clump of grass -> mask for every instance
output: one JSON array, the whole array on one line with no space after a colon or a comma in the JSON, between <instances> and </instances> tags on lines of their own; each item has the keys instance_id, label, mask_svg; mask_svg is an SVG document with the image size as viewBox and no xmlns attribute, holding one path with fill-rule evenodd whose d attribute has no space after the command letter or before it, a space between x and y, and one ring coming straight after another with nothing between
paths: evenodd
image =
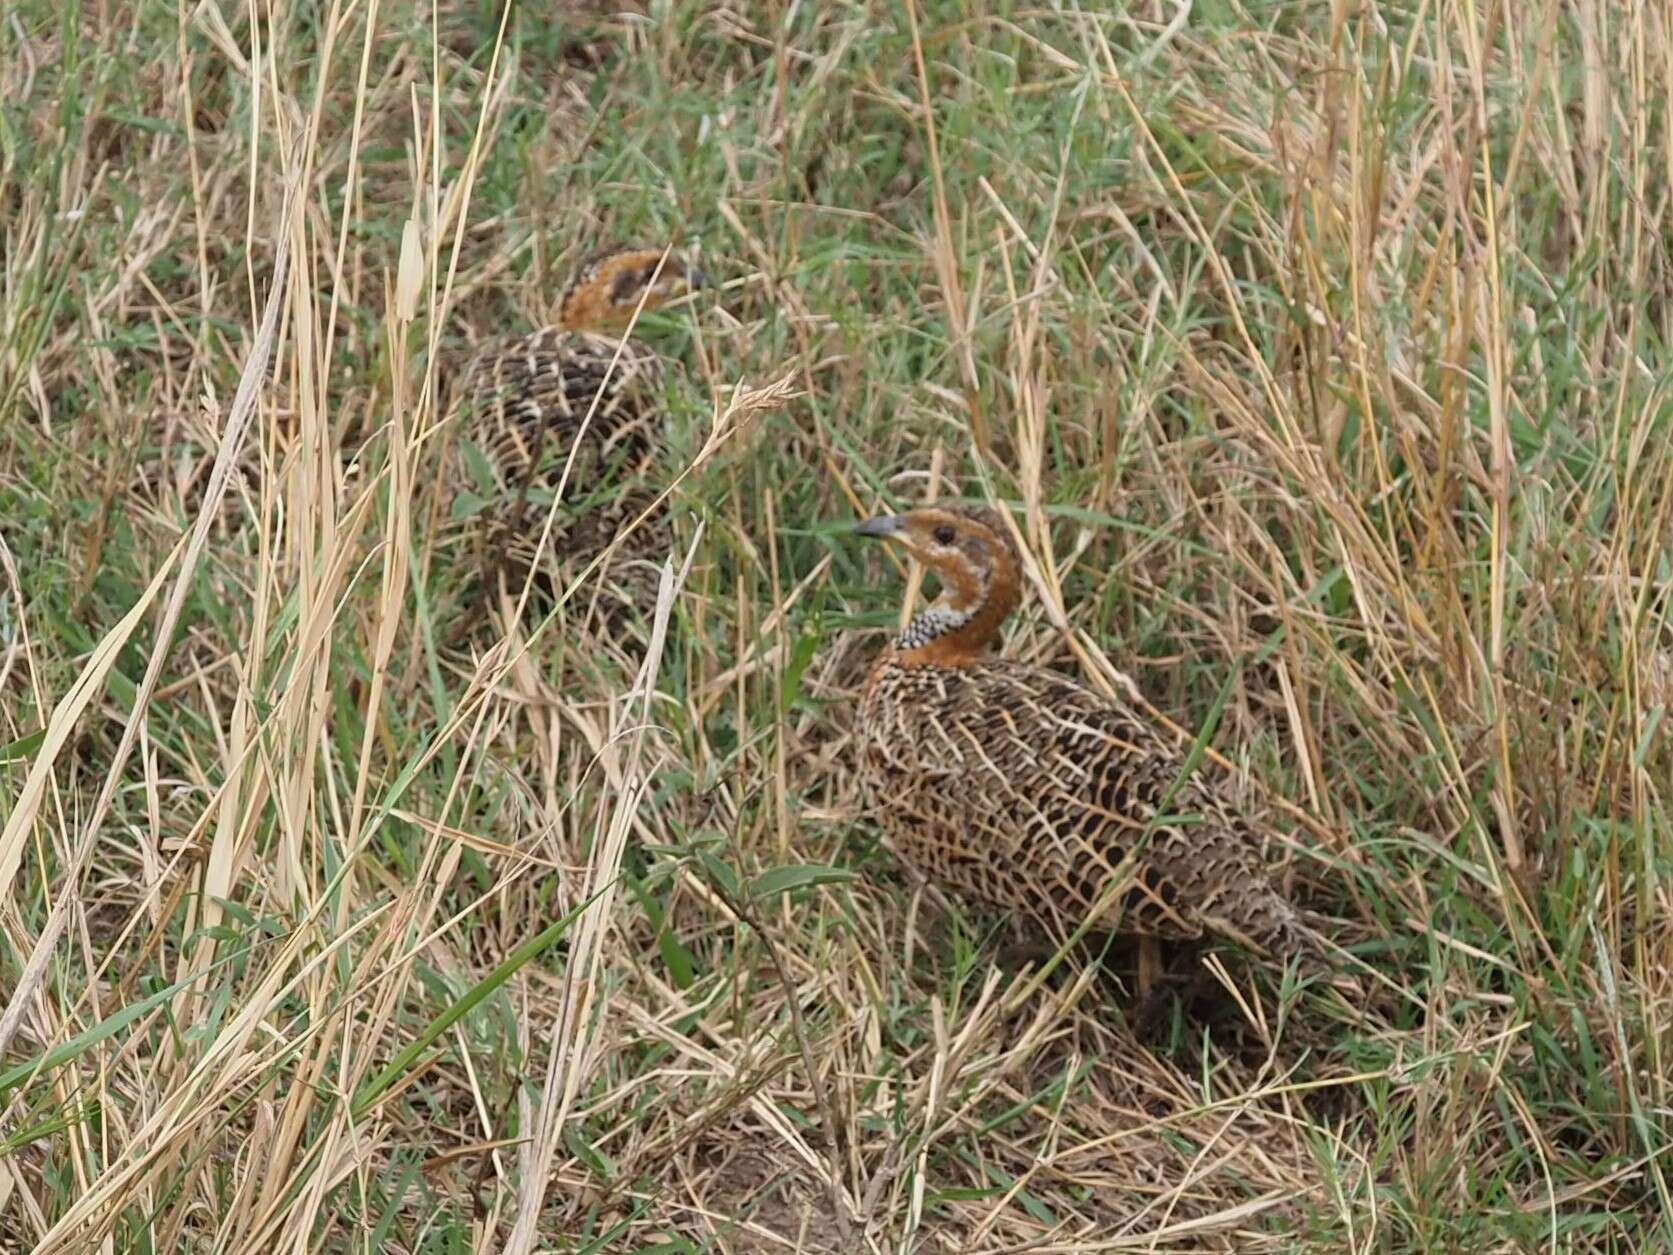
<instances>
[{"instance_id":1,"label":"clump of grass","mask_svg":"<svg viewBox=\"0 0 1673 1255\"><path fill-rule=\"evenodd\" d=\"M1117 15L959 6L657 4L616 16L490 6L63 10L24 0L0 24L0 984L0 1234L29 1250L610 1250L1647 1249L1666 1242L1669 679L1669 30L1655 9L1552 5L1526 24L1504 7L1135 5ZM1272 852L1375 978L1360 1008L1215 955L1220 994L1139 1036L1109 979L1077 964L1037 980L997 967L989 920L902 880L858 808L847 764L847 710L869 652L895 618L894 579L844 541L837 523L932 494L990 498L1013 508L1041 575L1007 648L1137 695L1190 733L1217 716L1210 756L1280 836ZM658 335L686 369L669 416L679 537L659 631L581 638L568 617L484 619L475 654L447 648L460 578L435 543L448 364L478 336L542 319L568 257L610 237L694 245L725 282L717 301L666 314Z\"/></svg>"}]
</instances>

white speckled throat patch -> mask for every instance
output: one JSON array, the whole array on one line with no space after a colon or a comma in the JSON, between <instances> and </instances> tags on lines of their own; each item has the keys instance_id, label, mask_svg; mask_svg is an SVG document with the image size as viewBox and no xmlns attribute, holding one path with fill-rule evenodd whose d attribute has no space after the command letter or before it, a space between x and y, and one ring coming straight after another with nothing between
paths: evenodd
<instances>
[{"instance_id":1,"label":"white speckled throat patch","mask_svg":"<svg viewBox=\"0 0 1673 1255\"><path fill-rule=\"evenodd\" d=\"M944 605L934 604L913 618L897 639L896 647L903 651L921 648L945 633L955 630L970 621L974 614L973 610L958 611Z\"/></svg>"}]
</instances>

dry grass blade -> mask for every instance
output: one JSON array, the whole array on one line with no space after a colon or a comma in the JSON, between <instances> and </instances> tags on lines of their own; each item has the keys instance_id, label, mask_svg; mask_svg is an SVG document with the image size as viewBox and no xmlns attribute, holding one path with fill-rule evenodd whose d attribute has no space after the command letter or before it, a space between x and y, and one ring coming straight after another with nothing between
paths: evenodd
<instances>
[{"instance_id":1,"label":"dry grass blade","mask_svg":"<svg viewBox=\"0 0 1673 1255\"><path fill-rule=\"evenodd\" d=\"M650 639L635 685L621 705L624 718L612 731L602 753L615 760L605 767L613 795L606 828L598 834L583 890L589 903L580 915L571 944L559 1013L549 1036L553 1046L532 1136L521 1150L522 1178L516 1222L505 1250L510 1255L531 1251L540 1237L538 1225L556 1145L580 1090L596 1064L591 1042L608 1007L599 978L619 887L625 844L648 780L645 764L645 744L672 607L697 552L698 532L677 576L666 562L662 569Z\"/></svg>"},{"instance_id":2,"label":"dry grass blade","mask_svg":"<svg viewBox=\"0 0 1673 1255\"><path fill-rule=\"evenodd\" d=\"M143 727L149 701L159 681L192 578L203 555L211 523L223 497L249 425L277 335L279 312L287 295L288 231L282 228L268 300L227 417L226 431L205 491L204 503L180 561L155 636L155 644L100 792L92 804L65 881L66 888L76 884L90 856L98 828L122 780L122 771ZM112 632L78 685L82 695L59 708L65 718L53 740L52 753L39 756L31 769L37 802L42 779L50 771L73 721L90 700L164 577L174 565L172 560L160 569L156 581L128 618ZM67 922L75 894L67 889L59 898L0 1017L0 1054L7 1049ZM0 838L0 885L9 885L18 865L14 853L34 816L33 807L16 811ZM287 189L282 222L288 223L295 197Z\"/></svg>"}]
</instances>

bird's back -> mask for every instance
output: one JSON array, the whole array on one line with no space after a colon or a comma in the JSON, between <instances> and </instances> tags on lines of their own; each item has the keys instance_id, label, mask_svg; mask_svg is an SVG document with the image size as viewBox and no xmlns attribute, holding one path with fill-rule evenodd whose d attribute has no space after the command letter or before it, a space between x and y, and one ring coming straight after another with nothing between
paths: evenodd
<instances>
[{"instance_id":1,"label":"bird's back","mask_svg":"<svg viewBox=\"0 0 1673 1255\"><path fill-rule=\"evenodd\" d=\"M663 423L653 401L665 367L659 355L641 341L554 327L488 344L473 357L463 376L463 447L453 462L462 485L483 498L480 539L486 554L517 573L544 564L566 573L592 559L650 507L656 496L650 479L662 445ZM627 541L627 558L640 550L665 552L666 517L658 510ZM548 541L554 562L542 564L536 550L544 518L562 487L561 520ZM629 599L639 601L638 579Z\"/></svg>"},{"instance_id":2,"label":"bird's back","mask_svg":"<svg viewBox=\"0 0 1673 1255\"><path fill-rule=\"evenodd\" d=\"M659 444L659 426L650 410L650 395L663 373L659 356L644 343L584 332L551 328L491 345L477 353L467 370L465 389L468 411L466 436L475 442L505 485L514 490L529 475L560 475L577 435L583 439L570 480L585 493L589 479L620 463L640 460Z\"/></svg>"},{"instance_id":3,"label":"bird's back","mask_svg":"<svg viewBox=\"0 0 1673 1255\"><path fill-rule=\"evenodd\" d=\"M863 768L876 812L898 853L923 874L992 907L1032 916L1061 939L1098 908L1113 877L1132 871L1131 888L1104 906L1113 932L1191 939L1209 931L1276 954L1311 948L1292 908L1272 885L1248 828L1207 783L1186 779L1170 794L1184 761L1179 744L1135 712L1058 674L995 657L967 666L906 665L889 649L871 673L859 713Z\"/></svg>"}]
</instances>

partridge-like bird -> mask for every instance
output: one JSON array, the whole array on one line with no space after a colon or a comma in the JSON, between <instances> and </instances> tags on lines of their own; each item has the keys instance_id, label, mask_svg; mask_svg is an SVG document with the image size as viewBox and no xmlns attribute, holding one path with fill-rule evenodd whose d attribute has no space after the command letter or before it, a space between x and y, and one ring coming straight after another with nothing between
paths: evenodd
<instances>
[{"instance_id":1,"label":"partridge-like bird","mask_svg":"<svg viewBox=\"0 0 1673 1255\"><path fill-rule=\"evenodd\" d=\"M500 570L519 582L535 567L559 590L652 504L659 488L656 461L662 449L664 422L653 401L663 373L663 359L643 341L620 334L635 317L707 284L703 273L662 249L614 248L593 254L582 263L560 301L557 323L529 334L499 339L481 347L464 370L462 390L468 416L449 469L454 486L484 499L469 528L489 571ZM612 610L643 602L656 588L655 570L642 558L661 559L669 546L666 502L628 536L601 578L623 594ZM562 485L562 501L545 549L539 547L545 518Z\"/></svg>"},{"instance_id":2,"label":"partridge-like bird","mask_svg":"<svg viewBox=\"0 0 1673 1255\"><path fill-rule=\"evenodd\" d=\"M1036 919L1059 942L1102 907L1092 931L1182 940L1213 933L1275 958L1300 955L1310 969L1321 966L1322 946L1270 880L1247 824L1204 780L1186 779L1173 790L1184 760L1177 743L1128 707L1056 673L996 656L989 650L1020 597L1019 557L1001 521L988 510L936 506L862 522L859 534L896 541L939 578L942 592L882 653L869 674L857 716L863 775L874 812L899 855L918 872L990 907ZM1122 892L1106 893L1119 871L1133 878Z\"/></svg>"}]
</instances>

